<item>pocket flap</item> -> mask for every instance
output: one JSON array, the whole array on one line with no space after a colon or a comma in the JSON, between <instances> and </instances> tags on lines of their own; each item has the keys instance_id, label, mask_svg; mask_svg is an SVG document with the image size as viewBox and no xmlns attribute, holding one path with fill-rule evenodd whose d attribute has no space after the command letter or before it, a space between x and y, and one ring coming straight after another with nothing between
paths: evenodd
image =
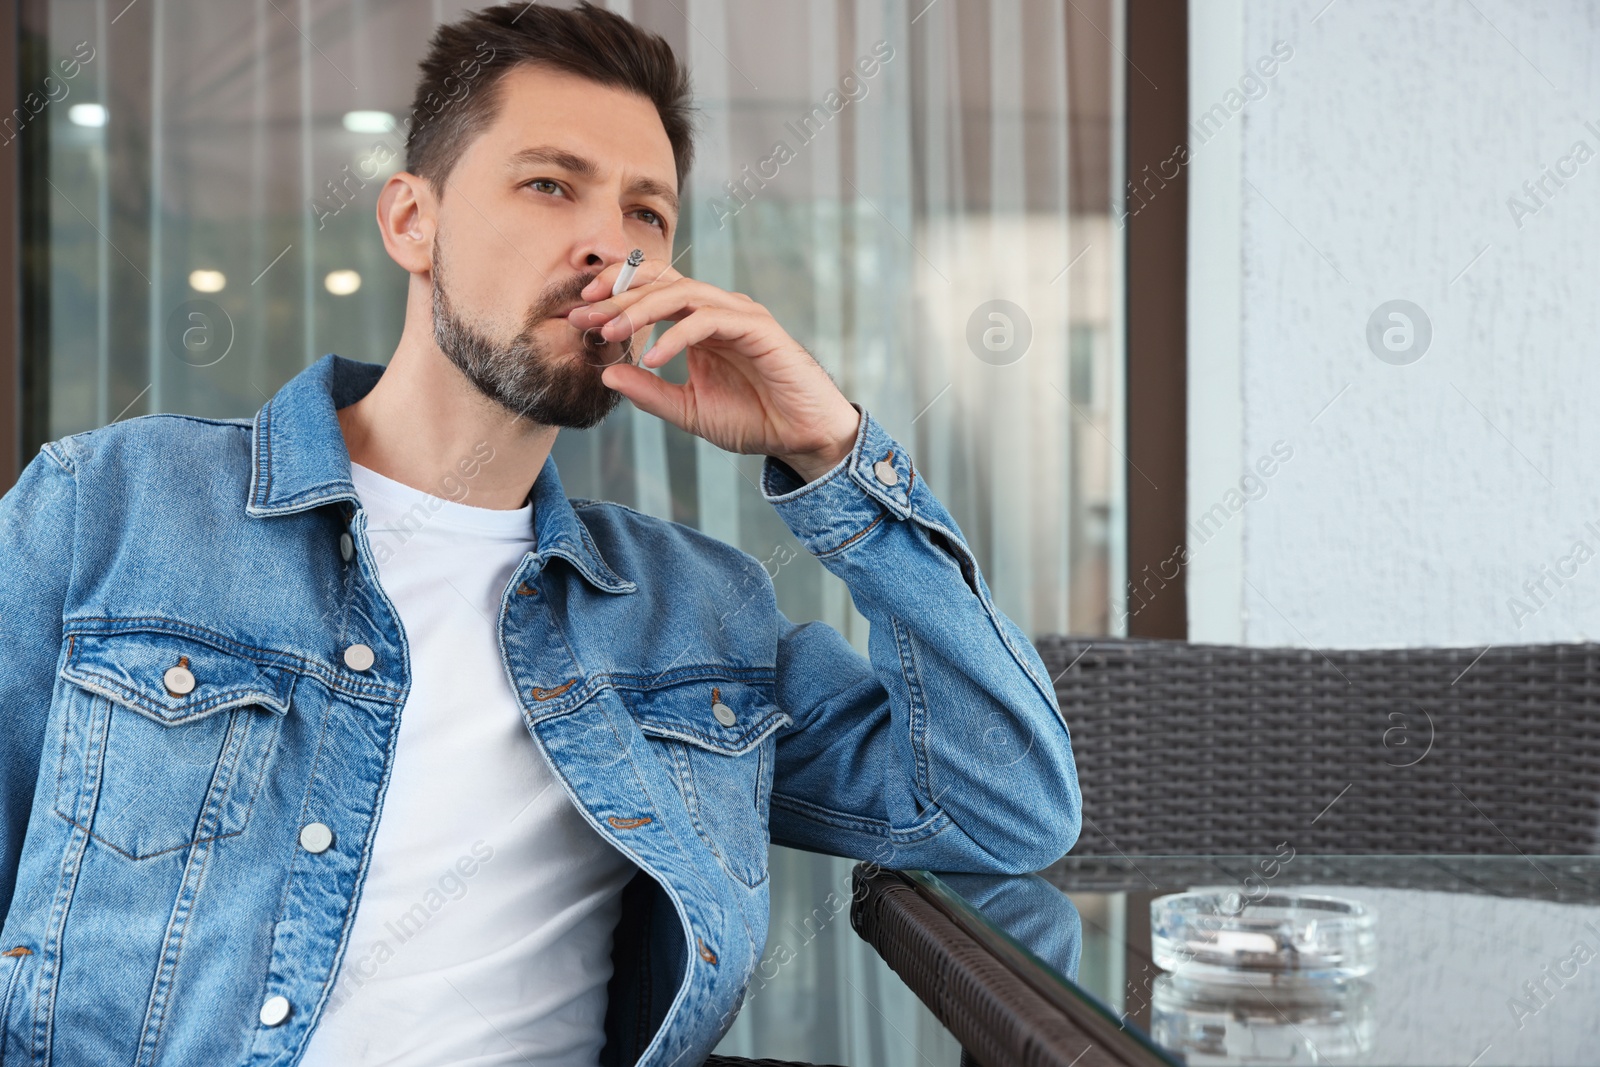
<instances>
[{"instance_id":1,"label":"pocket flap","mask_svg":"<svg viewBox=\"0 0 1600 1067\"><path fill-rule=\"evenodd\" d=\"M719 754L738 755L750 750L772 732L794 720L769 700L764 692L752 684L719 678L707 678L623 694L642 732L648 735L678 739ZM720 703L726 709L719 720L716 708Z\"/></svg>"},{"instance_id":2,"label":"pocket flap","mask_svg":"<svg viewBox=\"0 0 1600 1067\"><path fill-rule=\"evenodd\" d=\"M176 725L240 705L259 704L279 714L288 714L296 673L282 668L263 664L249 656L229 651L193 638L165 632L143 631L116 633L73 632L67 657L59 676L164 724Z\"/></svg>"}]
</instances>

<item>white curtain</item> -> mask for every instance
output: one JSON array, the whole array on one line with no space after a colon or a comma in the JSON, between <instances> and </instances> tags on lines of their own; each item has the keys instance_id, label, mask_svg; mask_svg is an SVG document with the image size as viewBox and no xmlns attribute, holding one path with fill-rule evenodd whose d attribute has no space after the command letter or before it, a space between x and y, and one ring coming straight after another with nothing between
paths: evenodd
<instances>
[{"instance_id":1,"label":"white curtain","mask_svg":"<svg viewBox=\"0 0 1600 1067\"><path fill-rule=\"evenodd\" d=\"M702 124L675 254L684 274L755 296L901 442L975 548L998 605L1028 633L1103 632L1121 523L1118 234L1111 224L1118 0L612 0L609 7L664 36L691 66ZM383 177L352 186L345 171L400 134L347 129L352 110L405 114L430 27L479 5L446 0L260 0L226 5L184 0L49 0L52 54L89 40L97 50L67 105L50 108L50 437L156 410L248 417L287 378L327 352L384 363L399 339L405 276L385 258L371 218ZM722 1051L857 1065L955 1065L957 1046L827 903L850 896L848 861L774 849L772 951L782 942L795 956L751 996ZM601 428L558 438L555 455L570 494L607 498L695 526L765 559L798 544L757 491L760 457L732 457L623 404ZM775 573L781 604L792 619L826 619L865 653L867 630L843 585L803 552ZM215 364L175 357L174 313L199 300L231 347ZM331 270L356 271L361 288L339 295L324 282ZM349 203L324 219L310 208L340 184ZM85 101L106 107L99 126L68 108ZM194 270L222 276L221 288L196 290Z\"/></svg>"}]
</instances>

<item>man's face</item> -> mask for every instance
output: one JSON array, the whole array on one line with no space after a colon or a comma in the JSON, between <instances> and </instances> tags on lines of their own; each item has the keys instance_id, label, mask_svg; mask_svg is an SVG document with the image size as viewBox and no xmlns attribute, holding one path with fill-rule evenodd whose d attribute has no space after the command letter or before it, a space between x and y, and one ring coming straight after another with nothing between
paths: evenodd
<instances>
[{"instance_id":1,"label":"man's face","mask_svg":"<svg viewBox=\"0 0 1600 1067\"><path fill-rule=\"evenodd\" d=\"M599 423L622 398L603 384L599 373L632 345L586 343L584 333L565 321L569 308L585 302L580 292L606 266L640 247L647 258L669 259L678 218L674 154L653 104L647 99L573 75L525 66L506 73L499 85L499 109L494 123L469 144L436 196L439 202L432 265L434 335L437 345L479 391L512 412L544 425L586 429Z\"/></svg>"}]
</instances>

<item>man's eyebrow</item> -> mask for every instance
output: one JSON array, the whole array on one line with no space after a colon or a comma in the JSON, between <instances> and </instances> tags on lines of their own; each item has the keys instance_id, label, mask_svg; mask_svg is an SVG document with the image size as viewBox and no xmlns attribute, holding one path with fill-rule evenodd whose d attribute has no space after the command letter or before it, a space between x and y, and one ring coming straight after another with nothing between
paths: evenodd
<instances>
[{"instance_id":1,"label":"man's eyebrow","mask_svg":"<svg viewBox=\"0 0 1600 1067\"><path fill-rule=\"evenodd\" d=\"M594 161L567 150L552 146L533 146L514 153L508 161L508 169L516 170L529 165L542 164L560 167L587 181L598 181L599 168ZM674 188L651 177L638 177L631 182L626 191L633 194L655 196L666 202L675 216L679 211L679 200Z\"/></svg>"}]
</instances>

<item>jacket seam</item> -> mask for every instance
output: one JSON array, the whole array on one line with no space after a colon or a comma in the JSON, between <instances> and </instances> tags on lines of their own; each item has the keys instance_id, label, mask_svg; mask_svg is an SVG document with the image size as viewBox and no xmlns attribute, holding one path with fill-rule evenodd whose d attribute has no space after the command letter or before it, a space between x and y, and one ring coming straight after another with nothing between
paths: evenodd
<instances>
[{"instance_id":1,"label":"jacket seam","mask_svg":"<svg viewBox=\"0 0 1600 1067\"><path fill-rule=\"evenodd\" d=\"M185 843L142 855L136 855L112 843L75 818L61 812L58 808L54 808L54 814L72 826L84 832L86 836L134 862L139 862L170 853L184 850L196 845L215 841L237 836L242 833L244 828L197 838Z\"/></svg>"},{"instance_id":2,"label":"jacket seam","mask_svg":"<svg viewBox=\"0 0 1600 1067\"><path fill-rule=\"evenodd\" d=\"M75 480L77 474L75 465L67 454L65 449L60 446L58 442L48 442L41 446L41 450L48 456L64 471Z\"/></svg>"},{"instance_id":3,"label":"jacket seam","mask_svg":"<svg viewBox=\"0 0 1600 1067\"><path fill-rule=\"evenodd\" d=\"M856 490L866 495L864 490L851 479L851 472L858 460L857 449L854 448L840 464L823 475L792 490L775 496L767 496L768 502L778 506L799 502L806 496L842 478L850 482ZM865 455L866 434L862 433L860 455ZM863 413L863 425L865 422L865 414Z\"/></svg>"},{"instance_id":4,"label":"jacket seam","mask_svg":"<svg viewBox=\"0 0 1600 1067\"><path fill-rule=\"evenodd\" d=\"M697 546L719 552L735 554L743 562L760 565L761 561L749 553L683 522L649 514L616 501L569 496L568 501L575 511L593 510L607 508L627 513L640 519L644 525L657 529L665 527L681 534ZM604 562L604 557L596 546L594 550L596 558ZM586 536L592 536L586 524L579 522ZM618 575L619 581L630 581Z\"/></svg>"},{"instance_id":5,"label":"jacket seam","mask_svg":"<svg viewBox=\"0 0 1600 1067\"><path fill-rule=\"evenodd\" d=\"M671 756L676 777L695 830L728 875L749 888L758 888L770 878L770 871L764 862L759 864L760 876L753 882L748 879L724 844L719 842L701 820L702 807L694 773L693 759L683 740L673 739L665 745ZM715 756L736 759L747 758L750 748L741 753L713 752ZM757 765L756 797L759 797L761 767ZM759 753L764 747L759 741L754 748Z\"/></svg>"},{"instance_id":6,"label":"jacket seam","mask_svg":"<svg viewBox=\"0 0 1600 1067\"><path fill-rule=\"evenodd\" d=\"M344 958L349 949L348 937L366 880L366 872L370 862L368 844L375 839L378 819L376 815L361 845L361 858L354 876L356 889L349 895L342 917L338 941L322 993L312 1008L313 1017L319 1019L324 1006L334 991ZM265 969L260 978L263 990L270 982L279 939L279 928L287 919L287 905L295 886L292 869L301 859L301 851L296 847L289 865L290 877L286 877L273 922ZM330 720L337 703L328 701L318 728L316 749L309 764L310 774L314 776L325 750ZM303 792L297 825L305 826L313 790L309 787ZM386 794L387 786L380 774L379 789ZM296 1055L300 1050L299 1046L288 1051L290 1056Z\"/></svg>"},{"instance_id":7,"label":"jacket seam","mask_svg":"<svg viewBox=\"0 0 1600 1067\"><path fill-rule=\"evenodd\" d=\"M35 953L30 952L13 956L9 951L3 955L12 957L13 963L4 986L3 999L0 999L0 1053L4 1053L4 1046L9 1031L10 1015L10 1005L19 988L19 979L26 960Z\"/></svg>"},{"instance_id":8,"label":"jacket seam","mask_svg":"<svg viewBox=\"0 0 1600 1067\"><path fill-rule=\"evenodd\" d=\"M272 477L273 479L270 445L272 438L271 428L273 416L271 399L260 410L258 419L253 430L253 438L256 445L254 458L255 481L259 488L256 500L251 502L264 507L264 502L271 499Z\"/></svg>"},{"instance_id":9,"label":"jacket seam","mask_svg":"<svg viewBox=\"0 0 1600 1067\"><path fill-rule=\"evenodd\" d=\"M777 506L782 506L801 502L807 496L842 479L848 482L853 490L863 495L868 495L849 476L857 457L852 455L846 464L812 481L808 482L789 492L768 499Z\"/></svg>"},{"instance_id":10,"label":"jacket seam","mask_svg":"<svg viewBox=\"0 0 1600 1067\"><path fill-rule=\"evenodd\" d=\"M144 1055L145 1037L141 1037L136 1064L153 1064L166 1021L170 1018L169 1005L179 962L196 900L213 853L213 845L209 841L202 846L197 846L199 867L190 883L190 870L196 862L196 855L192 852L185 866L178 897L173 906L151 990L145 1029L150 1041L150 1055ZM153 1035L149 1034L149 1012L160 1010ZM229 789L237 773L237 761L229 777ZM156 1003L159 996L164 1001L158 1010Z\"/></svg>"},{"instance_id":11,"label":"jacket seam","mask_svg":"<svg viewBox=\"0 0 1600 1067\"><path fill-rule=\"evenodd\" d=\"M589 676L591 681L603 681L618 689L645 692L677 687L699 681L731 679L756 686L759 682L774 683L776 679L776 667L738 667L709 663L704 663L648 674L605 672ZM660 684L629 684L654 682Z\"/></svg>"},{"instance_id":12,"label":"jacket seam","mask_svg":"<svg viewBox=\"0 0 1600 1067\"><path fill-rule=\"evenodd\" d=\"M70 842L57 882L42 948L41 960L48 956L51 962L48 968L42 968L35 990L31 1034L28 1041L30 1063L37 1058L34 1053L41 1052L44 1062L49 1063L53 1046L55 1002L60 983L60 959L65 927L90 837L88 831L75 824L75 828L84 831L75 849ZM93 745L93 737L88 737L85 759L95 758L103 762L104 746L102 742L96 755ZM110 729L108 713L106 729Z\"/></svg>"},{"instance_id":13,"label":"jacket seam","mask_svg":"<svg viewBox=\"0 0 1600 1067\"><path fill-rule=\"evenodd\" d=\"M897 651L899 655L902 678L907 688L909 700L908 740L913 756L916 784L925 796L932 798L931 769L925 748L928 723L925 691L922 685L914 645L914 636L898 617L890 617Z\"/></svg>"},{"instance_id":14,"label":"jacket seam","mask_svg":"<svg viewBox=\"0 0 1600 1067\"><path fill-rule=\"evenodd\" d=\"M190 713L180 718L155 717L154 721L166 726L183 726L218 712L255 704L280 716L286 713L260 700L245 699L264 695L276 698L277 694L253 688L242 688L220 694L194 704ZM125 699L118 702L147 718L153 718L134 702L148 695L145 691L128 687L108 676L83 669L74 675L63 670L59 677L84 689L94 691L89 683L97 683ZM113 693L101 693L111 699Z\"/></svg>"},{"instance_id":15,"label":"jacket seam","mask_svg":"<svg viewBox=\"0 0 1600 1067\"><path fill-rule=\"evenodd\" d=\"M924 840L941 832L949 821L942 811L934 812L915 826L898 830L888 821L828 809L775 790L772 795L772 804L786 809L793 813L835 828L867 833L899 843L909 844Z\"/></svg>"},{"instance_id":16,"label":"jacket seam","mask_svg":"<svg viewBox=\"0 0 1600 1067\"><path fill-rule=\"evenodd\" d=\"M794 718L779 708L757 723L760 728L753 737L729 741L726 746L718 740L689 728L661 726L641 719L629 709L640 732L647 736L683 742L713 754L737 758L747 753L786 725L792 724Z\"/></svg>"},{"instance_id":17,"label":"jacket seam","mask_svg":"<svg viewBox=\"0 0 1600 1067\"><path fill-rule=\"evenodd\" d=\"M291 652L248 645L203 627L173 621L161 616L90 616L73 616L65 622L72 624L102 622L127 625L112 629L88 628L71 632L95 636L108 636L130 632L155 633L197 641L223 653L253 659L252 653L259 654L266 666L287 668L322 680L333 690L360 696L383 698L385 694L403 699L404 690L379 683L364 683L354 686L342 681L318 662L310 660ZM263 664L257 661L258 671Z\"/></svg>"},{"instance_id":18,"label":"jacket seam","mask_svg":"<svg viewBox=\"0 0 1600 1067\"><path fill-rule=\"evenodd\" d=\"M861 538L881 523L887 513L881 511L880 514L867 525L845 540L832 548L817 552L818 559L836 554Z\"/></svg>"}]
</instances>

